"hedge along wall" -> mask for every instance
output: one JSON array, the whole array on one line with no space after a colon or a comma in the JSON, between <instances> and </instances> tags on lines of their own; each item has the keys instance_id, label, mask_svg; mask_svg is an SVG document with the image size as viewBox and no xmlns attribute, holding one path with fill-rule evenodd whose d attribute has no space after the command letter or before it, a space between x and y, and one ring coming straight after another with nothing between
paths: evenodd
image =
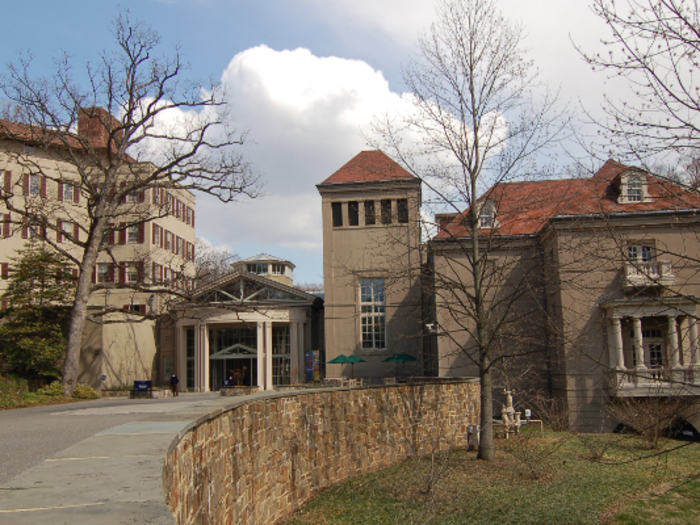
<instances>
[{"instance_id":1,"label":"hedge along wall","mask_svg":"<svg viewBox=\"0 0 700 525\"><path fill-rule=\"evenodd\" d=\"M289 393L239 404L205 417L171 445L164 466L164 484L166 499L179 524L274 524L297 509L320 489L354 476L383 468L408 457L467 446L467 425L479 423L479 382L466 380L457 382L342 389L309 393Z\"/></svg>"}]
</instances>

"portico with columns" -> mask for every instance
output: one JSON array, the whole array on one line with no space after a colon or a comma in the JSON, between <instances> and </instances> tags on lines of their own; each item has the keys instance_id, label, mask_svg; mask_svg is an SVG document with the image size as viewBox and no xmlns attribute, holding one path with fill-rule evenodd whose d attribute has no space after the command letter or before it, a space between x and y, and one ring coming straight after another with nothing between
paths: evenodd
<instances>
[{"instance_id":1,"label":"portico with columns","mask_svg":"<svg viewBox=\"0 0 700 525\"><path fill-rule=\"evenodd\" d=\"M649 395L649 386L663 387L663 392L658 387L659 395L666 395L669 388L679 390L700 382L700 342L698 338L697 307L693 297L677 298L637 298L610 300L602 304L606 312L609 367L614 382L609 386L618 395Z\"/></svg>"},{"instance_id":2,"label":"portico with columns","mask_svg":"<svg viewBox=\"0 0 700 525\"><path fill-rule=\"evenodd\" d=\"M257 387L261 390L272 390L277 387L303 382L305 377L304 355L307 350L318 350L320 342L319 332L322 321L322 299L265 277L242 270L234 272L196 292L191 301L181 303L176 309L178 320L174 323L177 370L182 390L201 392L217 390L225 386Z\"/></svg>"}]
</instances>

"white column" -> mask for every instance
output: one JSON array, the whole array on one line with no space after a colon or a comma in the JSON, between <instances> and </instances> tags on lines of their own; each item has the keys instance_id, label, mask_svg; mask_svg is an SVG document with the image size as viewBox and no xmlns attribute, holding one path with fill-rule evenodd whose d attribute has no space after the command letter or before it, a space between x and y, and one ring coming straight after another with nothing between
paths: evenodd
<instances>
[{"instance_id":1,"label":"white column","mask_svg":"<svg viewBox=\"0 0 700 525\"><path fill-rule=\"evenodd\" d=\"M300 367L303 362L299 345L299 340L298 336L299 328L299 323L295 322L290 322L290 346L291 360L290 364L292 376L289 380L293 383L300 382L301 378Z\"/></svg>"},{"instance_id":2,"label":"white column","mask_svg":"<svg viewBox=\"0 0 700 525\"><path fill-rule=\"evenodd\" d=\"M175 343L178 350L177 362L175 370L180 382L178 386L180 392L187 392L187 334L186 330L191 327L184 326L175 331L177 339Z\"/></svg>"},{"instance_id":3,"label":"white column","mask_svg":"<svg viewBox=\"0 0 700 525\"><path fill-rule=\"evenodd\" d=\"M202 392L210 392L210 358L209 335L208 325L206 323L202 326L203 338L203 350L202 354L203 362L203 373Z\"/></svg>"},{"instance_id":4,"label":"white column","mask_svg":"<svg viewBox=\"0 0 700 525\"><path fill-rule=\"evenodd\" d=\"M700 353L698 350L698 338L697 319L693 316L689 317L690 329L690 339L691 357L693 366L700 366Z\"/></svg>"},{"instance_id":5,"label":"white column","mask_svg":"<svg viewBox=\"0 0 700 525\"><path fill-rule=\"evenodd\" d=\"M624 370L625 368L624 361L623 342L621 322L621 318L616 316L612 320L612 343L610 359L611 363L610 364L611 368L618 370Z\"/></svg>"},{"instance_id":6,"label":"white column","mask_svg":"<svg viewBox=\"0 0 700 525\"><path fill-rule=\"evenodd\" d=\"M678 338L677 320L675 316L668 316L668 331L669 353L669 364L671 368L676 369L681 368L680 362Z\"/></svg>"},{"instance_id":7,"label":"white column","mask_svg":"<svg viewBox=\"0 0 700 525\"><path fill-rule=\"evenodd\" d=\"M265 385L265 390L273 390L273 373L272 342L272 322L265 322Z\"/></svg>"},{"instance_id":8,"label":"white column","mask_svg":"<svg viewBox=\"0 0 700 525\"><path fill-rule=\"evenodd\" d=\"M264 322L257 322L257 382L259 390L265 390L265 337Z\"/></svg>"},{"instance_id":9,"label":"white column","mask_svg":"<svg viewBox=\"0 0 700 525\"><path fill-rule=\"evenodd\" d=\"M634 317L633 320L634 342L635 348L635 355L636 363L635 370L646 370L647 368L644 359L644 353L642 329L642 322L640 317Z\"/></svg>"}]
</instances>

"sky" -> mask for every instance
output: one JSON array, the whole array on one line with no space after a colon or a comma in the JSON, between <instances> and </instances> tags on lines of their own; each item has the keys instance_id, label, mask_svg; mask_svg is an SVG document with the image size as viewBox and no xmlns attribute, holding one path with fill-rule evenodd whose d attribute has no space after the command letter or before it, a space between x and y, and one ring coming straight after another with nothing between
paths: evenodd
<instances>
[{"instance_id":1,"label":"sky","mask_svg":"<svg viewBox=\"0 0 700 525\"><path fill-rule=\"evenodd\" d=\"M110 24L120 9L129 9L132 18L144 22L161 35L163 53L178 47L188 65L184 77L216 82L225 88L238 128L248 130L251 141L242 152L264 182L264 197L222 205L205 196L198 196L196 234L215 246L226 246L241 259L265 252L294 262L296 283L322 283L321 200L315 187L367 146L372 118L399 104L406 89L401 72L417 54L416 37L427 30L434 16L433 0L123 0L119 3L92 0L25 0L21 2L0 0L8 5L2 10L4 22L0 37L0 74L22 54L33 56L32 70L38 75L51 73L53 61L62 51L69 55L76 71L100 57L100 51L111 46ZM540 71L542 80L573 108L597 112L604 93L616 87L601 73L594 73L576 51L571 41L594 52L607 31L584 0L503 0L498 3L507 18L524 26L526 50Z\"/></svg>"}]
</instances>

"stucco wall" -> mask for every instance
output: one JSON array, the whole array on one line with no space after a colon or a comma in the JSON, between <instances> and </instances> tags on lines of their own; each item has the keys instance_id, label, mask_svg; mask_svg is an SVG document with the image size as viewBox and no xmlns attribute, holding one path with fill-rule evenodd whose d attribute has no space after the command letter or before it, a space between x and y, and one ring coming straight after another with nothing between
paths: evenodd
<instances>
[{"instance_id":1,"label":"stucco wall","mask_svg":"<svg viewBox=\"0 0 700 525\"><path fill-rule=\"evenodd\" d=\"M407 457L467 445L467 425L478 423L479 383L474 380L448 383L394 386L289 394L238 404L204 418L171 445L164 467L164 487L167 501L180 524L273 524L298 508L319 490L351 477L386 467Z\"/></svg>"}]
</instances>

